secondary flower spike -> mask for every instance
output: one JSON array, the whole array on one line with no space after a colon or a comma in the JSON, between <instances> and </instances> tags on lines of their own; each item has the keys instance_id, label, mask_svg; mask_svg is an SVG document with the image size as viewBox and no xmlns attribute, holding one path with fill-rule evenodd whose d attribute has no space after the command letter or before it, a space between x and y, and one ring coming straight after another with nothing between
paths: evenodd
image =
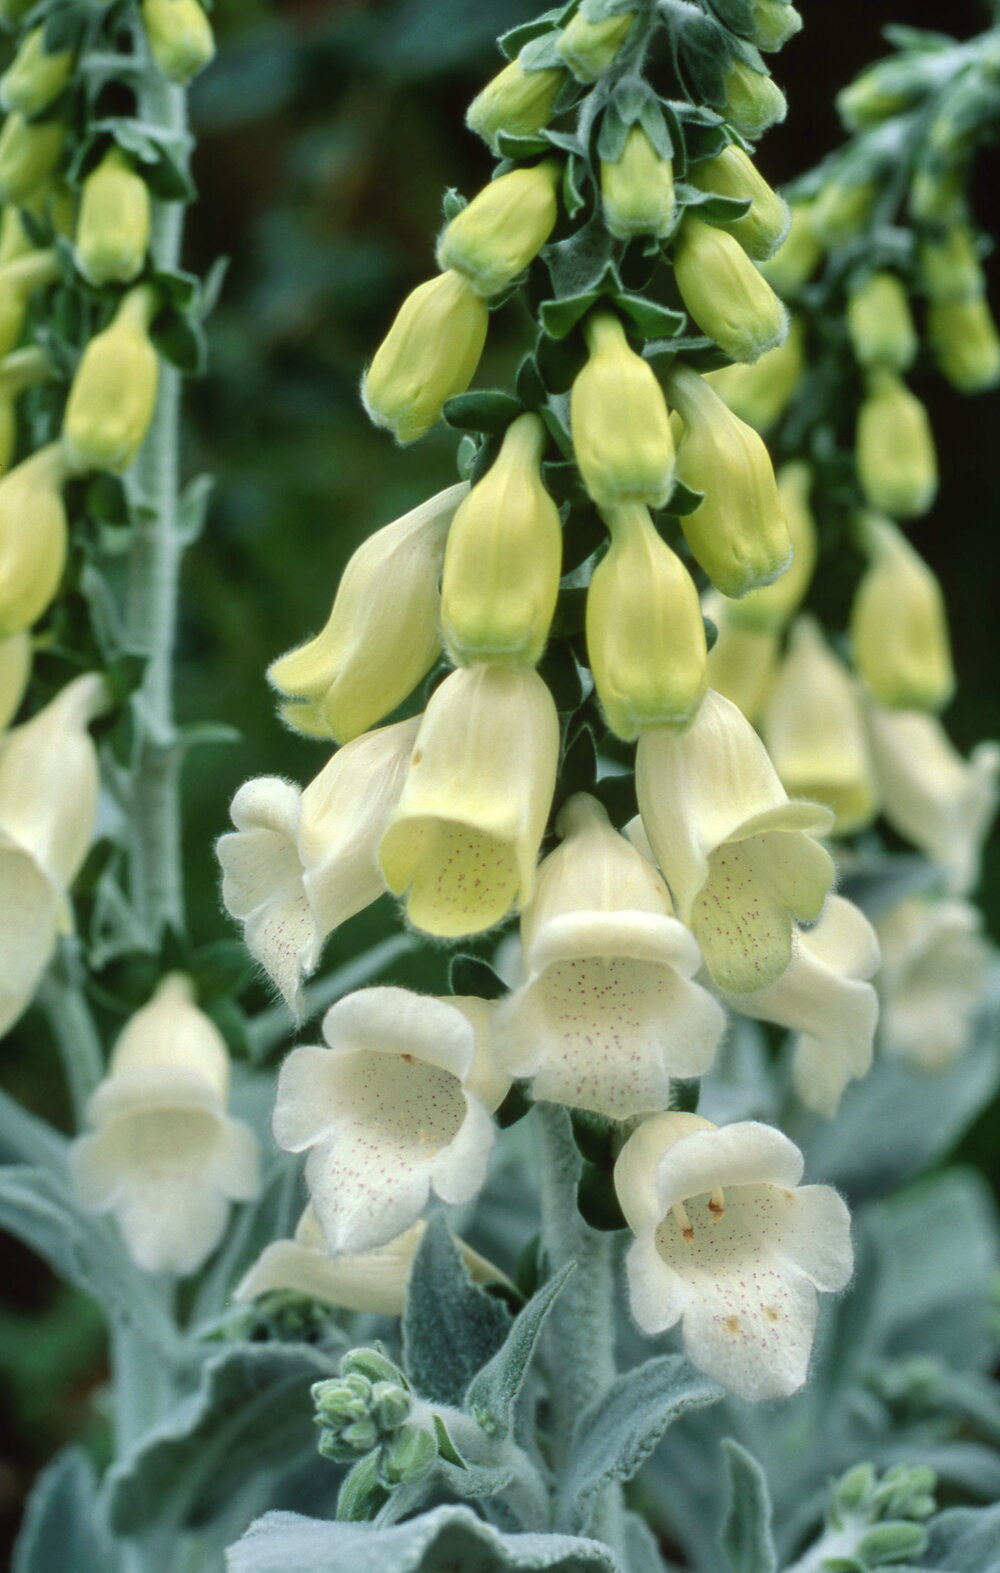
<instances>
[{"instance_id":1,"label":"secondary flower spike","mask_svg":"<svg viewBox=\"0 0 1000 1573\"><path fill-rule=\"evenodd\" d=\"M572 383L570 410L574 455L589 496L602 508L625 502L639 502L655 508L662 506L669 496L674 476L674 445L665 398L651 366L630 347L618 317L604 310L589 317L583 329L590 357Z\"/></svg>"},{"instance_id":2,"label":"secondary flower spike","mask_svg":"<svg viewBox=\"0 0 1000 1573\"><path fill-rule=\"evenodd\" d=\"M195 1271L221 1242L233 1202L253 1199L259 1187L257 1142L249 1126L227 1114L229 1059L224 1040L212 1021L195 1003L190 979L174 972L163 978L150 1002L132 1016L114 1046L107 1075L89 1102L87 1114L94 1131L77 1139L70 1151L70 1168L80 1200L91 1210L113 1213L135 1262L148 1271L187 1274Z\"/></svg>"},{"instance_id":3,"label":"secondary flower spike","mask_svg":"<svg viewBox=\"0 0 1000 1573\"><path fill-rule=\"evenodd\" d=\"M829 1186L801 1186L803 1155L780 1131L752 1121L717 1127L693 1114L664 1114L643 1123L625 1145L614 1170L617 1195L635 1239L626 1259L632 1313L641 1329L653 1336L680 1322L686 1351L694 1363L737 1396L754 1401L790 1395L806 1380L817 1317L817 1291L835 1292L845 1287L853 1268L849 1215L843 1200Z\"/></svg>"},{"instance_id":4,"label":"secondary flower spike","mask_svg":"<svg viewBox=\"0 0 1000 1573\"><path fill-rule=\"evenodd\" d=\"M385 1245L416 1222L432 1192L452 1205L471 1200L483 1183L495 1133L490 1112L501 1102L509 1083L494 1070L488 1056L489 1006L480 999L434 999L394 987L362 989L336 1002L322 1022L325 1045L293 1049L279 1072L273 1131L278 1144L291 1152L307 1152L306 1184L328 1248L335 1253L364 1253Z\"/></svg>"},{"instance_id":5,"label":"secondary flower spike","mask_svg":"<svg viewBox=\"0 0 1000 1573\"><path fill-rule=\"evenodd\" d=\"M419 722L414 718L361 736L340 749L304 791L275 776L245 782L232 801L231 814L236 831L222 836L215 847L223 871L222 898L228 912L244 924L244 942L295 1013L301 1010L301 983L317 967L324 941L337 926L375 901L385 889L377 864L376 849L401 792Z\"/></svg>"},{"instance_id":6,"label":"secondary flower spike","mask_svg":"<svg viewBox=\"0 0 1000 1573\"><path fill-rule=\"evenodd\" d=\"M708 1068L725 1027L725 1015L715 1000L693 980L702 963L698 947L688 930L675 918L666 886L657 871L609 822L602 805L586 794L575 794L562 809L556 825L564 841L541 865L534 897L522 915L521 938L528 979L497 1011L495 1059L511 1075L533 1077L533 1096L619 1119L662 1109L669 1104L671 1077L699 1076Z\"/></svg>"},{"instance_id":7,"label":"secondary flower spike","mask_svg":"<svg viewBox=\"0 0 1000 1573\"><path fill-rule=\"evenodd\" d=\"M932 506L938 487L937 456L926 408L891 369L881 368L870 375L868 392L858 412L856 449L859 478L869 504L894 519L920 518Z\"/></svg>"},{"instance_id":8,"label":"secondary flower spike","mask_svg":"<svg viewBox=\"0 0 1000 1573\"><path fill-rule=\"evenodd\" d=\"M463 482L444 490L369 537L352 555L343 573L327 624L314 638L277 659L268 670L268 680L281 693L305 701L285 707L285 719L297 729L348 742L392 712L422 681L440 654L440 598L438 586L448 530L457 508L468 494L468 484Z\"/></svg>"},{"instance_id":9,"label":"secondary flower spike","mask_svg":"<svg viewBox=\"0 0 1000 1573\"><path fill-rule=\"evenodd\" d=\"M389 889L406 897L406 914L414 926L441 937L456 937L490 928L532 895L537 855L554 791L559 745L559 722L553 699L541 678L531 669L479 664L454 671L433 693L421 722L402 796L378 850L382 871Z\"/></svg>"},{"instance_id":10,"label":"secondary flower spike","mask_svg":"<svg viewBox=\"0 0 1000 1573\"><path fill-rule=\"evenodd\" d=\"M758 736L735 705L709 690L691 727L685 733L647 732L639 740L636 761L636 787L643 825L682 920L690 925L717 986L735 994L773 984L787 967L792 955L793 916L808 923L818 917L836 873L830 855L815 838L831 829L832 812L819 804L790 801Z\"/></svg>"},{"instance_id":11,"label":"secondary flower spike","mask_svg":"<svg viewBox=\"0 0 1000 1573\"><path fill-rule=\"evenodd\" d=\"M938 710L948 702L955 686L945 603L939 582L921 556L890 520L867 514L860 522L860 535L870 563L855 592L850 621L852 658L856 669L873 697L891 708Z\"/></svg>"},{"instance_id":12,"label":"secondary flower spike","mask_svg":"<svg viewBox=\"0 0 1000 1573\"><path fill-rule=\"evenodd\" d=\"M361 393L365 409L375 425L390 430L402 445L421 438L439 420L443 405L450 397L465 392L477 369L487 334L488 311L481 297L461 275L449 270L414 289L404 302L364 376Z\"/></svg>"}]
</instances>

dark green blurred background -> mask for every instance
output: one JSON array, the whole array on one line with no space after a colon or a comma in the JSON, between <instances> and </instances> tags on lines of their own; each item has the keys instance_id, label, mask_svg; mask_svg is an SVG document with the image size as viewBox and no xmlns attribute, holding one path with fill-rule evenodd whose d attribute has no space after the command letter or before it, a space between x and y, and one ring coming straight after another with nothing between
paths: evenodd
<instances>
[{"instance_id":1,"label":"dark green blurred background","mask_svg":"<svg viewBox=\"0 0 1000 1573\"><path fill-rule=\"evenodd\" d=\"M199 943L232 932L219 909L212 841L226 826L228 800L246 776L273 772L305 781L326 758L322 748L290 736L277 721L263 675L266 663L323 623L343 562L363 536L454 479L455 436L439 433L405 452L368 426L356 397L359 376L404 293L429 274L444 187L471 193L489 176L489 155L463 127L464 106L500 62L492 42L497 32L542 8L543 0L303 0L299 5L221 0L214 13L221 52L192 94L200 201L191 212L184 262L202 273L221 254L232 259L221 304L210 324L211 370L188 394L185 471L213 473L219 481L206 532L187 559L182 616L178 703L184 721L224 720L240 729L242 742L193 752L186 775L191 924ZM966 400L929 376L916 384L929 406L941 450L943 481L935 511L913 534L946 585L961 685L947 721L961 748L1000 731L995 665L1000 570L994 535L1000 523L1000 397ZM62 1439L96 1423L91 1397L102 1376L102 1340L96 1318L79 1298L57 1287L24 1251L10 1243L0 1255L9 1295L0 1323L0 1400L11 1416L10 1440L0 1459L0 1509L12 1527L29 1476ZM894 20L970 36L989 20L986 6L971 0L799 0L807 26L778 58L774 72L790 98L789 120L765 139L757 162L775 185L809 167L839 139L833 93L883 50L879 29ZM59 1114L58 1065L31 1016L4 1045L4 1080L30 1102ZM510 306L494 329L479 385L503 383L523 341L525 325ZM977 170L977 207L985 226L1000 234L998 156L990 150ZM382 904L339 935L327 960L347 955L385 926ZM994 935L1000 932L1000 861L993 847L982 892ZM993 1115L974 1131L969 1149L991 1168L997 1122ZM443 987L440 956L420 977L426 987ZM1000 264L988 263L994 309L1000 311ZM400 967L397 981L417 981L418 973Z\"/></svg>"}]
</instances>

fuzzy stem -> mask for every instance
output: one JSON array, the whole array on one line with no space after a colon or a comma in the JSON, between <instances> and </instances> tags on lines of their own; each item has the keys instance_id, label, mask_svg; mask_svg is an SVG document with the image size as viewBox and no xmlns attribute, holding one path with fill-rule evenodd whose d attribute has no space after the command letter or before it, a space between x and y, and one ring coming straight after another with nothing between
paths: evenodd
<instances>
[{"instance_id":1,"label":"fuzzy stem","mask_svg":"<svg viewBox=\"0 0 1000 1573\"><path fill-rule=\"evenodd\" d=\"M51 967L39 991L38 998L48 1017L63 1064L78 1130L85 1122L85 1112L88 1100L104 1075L104 1059L101 1042L83 989L80 958L73 954L70 944L64 944L55 965Z\"/></svg>"}]
</instances>

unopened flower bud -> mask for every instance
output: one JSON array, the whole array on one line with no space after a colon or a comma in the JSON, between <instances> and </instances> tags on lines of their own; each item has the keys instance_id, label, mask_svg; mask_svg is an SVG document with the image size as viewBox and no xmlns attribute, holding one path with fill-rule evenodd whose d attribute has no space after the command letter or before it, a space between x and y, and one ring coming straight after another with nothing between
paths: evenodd
<instances>
[{"instance_id":1,"label":"unopened flower bud","mask_svg":"<svg viewBox=\"0 0 1000 1573\"><path fill-rule=\"evenodd\" d=\"M61 490L72 471L61 443L42 448L0 478L0 638L30 627L46 611L56 592L66 563L67 525Z\"/></svg>"},{"instance_id":2,"label":"unopened flower bud","mask_svg":"<svg viewBox=\"0 0 1000 1573\"><path fill-rule=\"evenodd\" d=\"M751 724L756 724L765 707L771 691L778 658L778 634L768 629L743 626L734 619L731 609L743 603L731 602L712 590L703 599L703 612L717 627L717 639L708 654L707 669L709 687L736 705Z\"/></svg>"},{"instance_id":3,"label":"unopened flower bud","mask_svg":"<svg viewBox=\"0 0 1000 1573\"><path fill-rule=\"evenodd\" d=\"M740 134L755 141L770 127L784 120L787 113L787 102L784 95L770 76L754 69L737 57L732 60L725 74L725 103L722 110L723 115Z\"/></svg>"},{"instance_id":4,"label":"unopened flower bud","mask_svg":"<svg viewBox=\"0 0 1000 1573\"><path fill-rule=\"evenodd\" d=\"M801 316L791 316L786 341L765 352L754 364L738 363L707 375L707 379L735 415L765 435L781 418L794 396L806 369L804 321Z\"/></svg>"},{"instance_id":5,"label":"unopened flower bud","mask_svg":"<svg viewBox=\"0 0 1000 1573\"><path fill-rule=\"evenodd\" d=\"M540 463L548 442L546 427L536 414L523 414L508 427L499 456L459 506L450 527L445 553L441 597L441 627L447 651L457 666L481 660L535 666L545 646L558 595L562 555L560 512L542 482Z\"/></svg>"},{"instance_id":6,"label":"unopened flower bud","mask_svg":"<svg viewBox=\"0 0 1000 1573\"><path fill-rule=\"evenodd\" d=\"M67 131L65 124L58 120L28 122L21 113L15 112L8 116L0 133L0 202L21 204L53 173L63 152Z\"/></svg>"},{"instance_id":7,"label":"unopened flower bud","mask_svg":"<svg viewBox=\"0 0 1000 1573\"><path fill-rule=\"evenodd\" d=\"M353 1374L362 1376L371 1383L387 1382L406 1387L406 1379L400 1367L390 1360L381 1349L364 1346L349 1351L342 1357L340 1368L343 1375Z\"/></svg>"},{"instance_id":8,"label":"unopened flower bud","mask_svg":"<svg viewBox=\"0 0 1000 1573\"><path fill-rule=\"evenodd\" d=\"M803 24L801 15L788 0L751 0L751 8L753 31L753 41L758 48L767 52L773 52L782 48L785 43L801 29Z\"/></svg>"},{"instance_id":9,"label":"unopened flower bud","mask_svg":"<svg viewBox=\"0 0 1000 1573\"><path fill-rule=\"evenodd\" d=\"M734 598L777 578L790 560L791 545L768 451L757 433L731 413L703 379L689 367L675 361L668 380L668 391L685 425L678 447L678 470L685 485L705 494L701 504L681 520L683 532L697 561L721 593Z\"/></svg>"},{"instance_id":10,"label":"unopened flower bud","mask_svg":"<svg viewBox=\"0 0 1000 1573\"><path fill-rule=\"evenodd\" d=\"M588 318L584 331L590 355L587 362L574 381L571 394L571 424L575 458L589 495L601 508L632 501L658 508L665 503L672 487L674 471L674 445L665 398L650 364L630 347L618 317L603 310Z\"/></svg>"},{"instance_id":11,"label":"unopened flower bud","mask_svg":"<svg viewBox=\"0 0 1000 1573\"><path fill-rule=\"evenodd\" d=\"M850 1512L855 1512L869 1504L874 1493L876 1478L874 1467L870 1463L866 1462L857 1465L842 1476L836 1483L833 1489L834 1500L841 1509Z\"/></svg>"},{"instance_id":12,"label":"unopened flower bud","mask_svg":"<svg viewBox=\"0 0 1000 1573\"><path fill-rule=\"evenodd\" d=\"M5 356L15 347L23 329L29 299L34 292L55 282L59 276L59 268L55 250L31 251L0 267L0 355Z\"/></svg>"},{"instance_id":13,"label":"unopened flower bud","mask_svg":"<svg viewBox=\"0 0 1000 1573\"><path fill-rule=\"evenodd\" d=\"M794 296L813 273L823 254L823 246L813 229L812 220L813 203L797 201L790 204L790 221L787 234L775 254L762 262L760 270L767 281L778 294L785 298Z\"/></svg>"},{"instance_id":14,"label":"unopened flower bud","mask_svg":"<svg viewBox=\"0 0 1000 1573\"><path fill-rule=\"evenodd\" d=\"M652 728L683 729L692 721L707 687L705 634L697 590L686 567L656 531L643 504L631 503L602 511L612 536L609 551L594 570L586 598L586 631L588 660L608 726L627 741Z\"/></svg>"},{"instance_id":15,"label":"unopened flower bud","mask_svg":"<svg viewBox=\"0 0 1000 1573\"><path fill-rule=\"evenodd\" d=\"M689 210L684 219L674 249L675 276L684 304L697 326L735 360L750 363L783 340L787 330L787 310L737 241L724 231L702 221Z\"/></svg>"},{"instance_id":16,"label":"unopened flower bud","mask_svg":"<svg viewBox=\"0 0 1000 1573\"><path fill-rule=\"evenodd\" d=\"M780 631L795 613L807 593L815 567L818 545L817 529L809 504L812 477L808 465L800 461L791 461L782 466L776 477L780 502L792 547L792 557L787 567L772 583L751 591L729 607L729 618L740 628Z\"/></svg>"},{"instance_id":17,"label":"unopened flower bud","mask_svg":"<svg viewBox=\"0 0 1000 1573\"><path fill-rule=\"evenodd\" d=\"M5 205L0 216L0 267L37 250L37 240L24 225L24 211L55 234L71 235L76 225L76 203L74 194L62 179L50 177L35 187L32 192L17 205Z\"/></svg>"},{"instance_id":18,"label":"unopened flower bud","mask_svg":"<svg viewBox=\"0 0 1000 1573\"><path fill-rule=\"evenodd\" d=\"M936 576L892 522L870 514L863 522L864 543L871 562L857 589L851 613L852 653L855 667L875 699L892 709L938 710L950 699L955 684L944 600Z\"/></svg>"},{"instance_id":19,"label":"unopened flower bud","mask_svg":"<svg viewBox=\"0 0 1000 1573\"><path fill-rule=\"evenodd\" d=\"M98 286L108 283L129 283L142 271L150 240L151 204L149 189L126 153L115 144L84 181L79 219L75 239L75 255L78 268L89 283Z\"/></svg>"},{"instance_id":20,"label":"unopened flower bud","mask_svg":"<svg viewBox=\"0 0 1000 1573\"><path fill-rule=\"evenodd\" d=\"M529 136L543 128L550 118L555 102L567 77L563 68L548 68L527 72L516 59L492 79L473 101L467 113L466 122L470 130L481 137L496 151L499 135Z\"/></svg>"},{"instance_id":21,"label":"unopened flower bud","mask_svg":"<svg viewBox=\"0 0 1000 1573\"><path fill-rule=\"evenodd\" d=\"M870 505L896 519L916 518L927 512L933 503L938 483L937 460L932 432L925 407L895 373L882 369L871 375L868 392L859 409L856 436L856 456L860 483Z\"/></svg>"},{"instance_id":22,"label":"unopened flower bud","mask_svg":"<svg viewBox=\"0 0 1000 1573\"><path fill-rule=\"evenodd\" d=\"M857 1556L865 1566L911 1562L923 1552L927 1542L927 1531L922 1525L901 1520L873 1525L857 1542Z\"/></svg>"},{"instance_id":23,"label":"unopened flower bud","mask_svg":"<svg viewBox=\"0 0 1000 1573\"><path fill-rule=\"evenodd\" d=\"M501 292L529 265L550 236L558 216L556 190L562 173L559 162L549 159L531 168L515 169L489 183L447 225L437 246L437 261L442 270L450 269L466 278L479 295L488 298Z\"/></svg>"},{"instance_id":24,"label":"unopened flower bud","mask_svg":"<svg viewBox=\"0 0 1000 1573\"><path fill-rule=\"evenodd\" d=\"M730 144L716 157L703 160L693 165L688 176L690 182L700 190L751 202L750 208L741 218L725 221L717 221L717 225L737 240L749 256L759 261L772 257L781 245L789 231L790 217L788 205L762 177L748 154L736 144Z\"/></svg>"},{"instance_id":25,"label":"unopened flower bud","mask_svg":"<svg viewBox=\"0 0 1000 1573\"><path fill-rule=\"evenodd\" d=\"M625 240L644 233L662 238L672 230L676 212L672 161L657 152L641 125L629 127L620 158L614 162L601 162L600 173L603 212L608 231L618 239Z\"/></svg>"},{"instance_id":26,"label":"unopened flower bud","mask_svg":"<svg viewBox=\"0 0 1000 1573\"><path fill-rule=\"evenodd\" d=\"M110 325L88 343L72 383L64 417L63 438L70 461L79 474L101 469L123 474L135 460L149 428L155 406L159 372L159 360L148 333L160 304L157 292L146 284L129 291L123 298Z\"/></svg>"},{"instance_id":27,"label":"unopened flower bud","mask_svg":"<svg viewBox=\"0 0 1000 1573\"><path fill-rule=\"evenodd\" d=\"M849 179L832 175L825 182L812 204L811 221L815 235L826 247L834 247L851 239L865 228L870 219L876 192L873 182L867 178Z\"/></svg>"},{"instance_id":28,"label":"unopened flower bud","mask_svg":"<svg viewBox=\"0 0 1000 1573\"><path fill-rule=\"evenodd\" d=\"M581 7L561 32L556 44L557 51L579 82L588 83L596 81L615 60L632 27L635 17L632 11L619 11L596 22L588 20Z\"/></svg>"},{"instance_id":29,"label":"unopened flower bud","mask_svg":"<svg viewBox=\"0 0 1000 1573\"><path fill-rule=\"evenodd\" d=\"M362 385L363 405L375 425L389 429L400 443L410 443L422 437L440 418L442 406L450 398L465 391L477 369L487 333L488 311L479 294L458 273L448 270L414 289L403 304L365 374Z\"/></svg>"},{"instance_id":30,"label":"unopened flower bud","mask_svg":"<svg viewBox=\"0 0 1000 1573\"><path fill-rule=\"evenodd\" d=\"M909 108L923 97L929 85L927 74L921 65L920 56L915 52L878 62L836 94L836 107L846 127L854 132L875 125Z\"/></svg>"},{"instance_id":31,"label":"unopened flower bud","mask_svg":"<svg viewBox=\"0 0 1000 1573\"><path fill-rule=\"evenodd\" d=\"M1000 341L994 319L984 298L950 302L931 302L927 321L928 335L937 366L950 383L963 393L973 394L994 386L1000 381Z\"/></svg>"},{"instance_id":32,"label":"unopened flower bud","mask_svg":"<svg viewBox=\"0 0 1000 1573\"><path fill-rule=\"evenodd\" d=\"M45 25L39 25L26 35L12 64L0 80L0 103L4 109L30 117L40 114L63 92L73 72L74 56L72 51L49 52L44 45Z\"/></svg>"},{"instance_id":33,"label":"unopened flower bud","mask_svg":"<svg viewBox=\"0 0 1000 1573\"><path fill-rule=\"evenodd\" d=\"M918 347L917 338L904 286L897 276L887 272L878 272L869 275L859 286L849 291L846 316L849 337L858 364L869 369L884 367L897 372L905 371L912 363Z\"/></svg>"},{"instance_id":34,"label":"unopened flower bud","mask_svg":"<svg viewBox=\"0 0 1000 1573\"><path fill-rule=\"evenodd\" d=\"M947 229L943 235L932 234L922 240L918 254L922 282L931 301L942 304L979 299L985 292L985 282L974 236L965 224L956 224Z\"/></svg>"},{"instance_id":35,"label":"unopened flower bud","mask_svg":"<svg viewBox=\"0 0 1000 1573\"><path fill-rule=\"evenodd\" d=\"M150 51L157 65L172 82L182 84L189 81L209 64L215 53L213 31L207 15L197 0L141 0L141 15Z\"/></svg>"},{"instance_id":36,"label":"unopened flower bud","mask_svg":"<svg viewBox=\"0 0 1000 1573\"><path fill-rule=\"evenodd\" d=\"M391 1489L397 1486L423 1479L431 1470L438 1455L436 1437L424 1426L406 1425L397 1430L384 1444L379 1462L379 1475L384 1484Z\"/></svg>"}]
</instances>

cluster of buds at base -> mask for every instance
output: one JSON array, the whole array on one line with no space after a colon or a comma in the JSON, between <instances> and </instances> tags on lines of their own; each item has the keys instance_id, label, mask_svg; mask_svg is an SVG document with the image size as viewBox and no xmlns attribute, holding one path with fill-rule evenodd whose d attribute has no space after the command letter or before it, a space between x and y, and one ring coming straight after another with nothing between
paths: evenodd
<instances>
[{"instance_id":1,"label":"cluster of buds at base","mask_svg":"<svg viewBox=\"0 0 1000 1573\"><path fill-rule=\"evenodd\" d=\"M403 1373L377 1347L351 1350L341 1360L339 1377L317 1382L311 1388L316 1424L322 1429L317 1448L323 1456L337 1462L357 1465L366 1459L365 1479L387 1491L426 1478L438 1458L438 1445L431 1412L412 1392Z\"/></svg>"},{"instance_id":2,"label":"cluster of buds at base","mask_svg":"<svg viewBox=\"0 0 1000 1573\"><path fill-rule=\"evenodd\" d=\"M928 1542L925 1522L936 1512L936 1473L927 1466L901 1464L893 1466L879 1478L872 1464L866 1462L853 1467L833 1485L826 1517L826 1533L809 1554L817 1566L842 1563L867 1569L920 1560Z\"/></svg>"}]
</instances>

